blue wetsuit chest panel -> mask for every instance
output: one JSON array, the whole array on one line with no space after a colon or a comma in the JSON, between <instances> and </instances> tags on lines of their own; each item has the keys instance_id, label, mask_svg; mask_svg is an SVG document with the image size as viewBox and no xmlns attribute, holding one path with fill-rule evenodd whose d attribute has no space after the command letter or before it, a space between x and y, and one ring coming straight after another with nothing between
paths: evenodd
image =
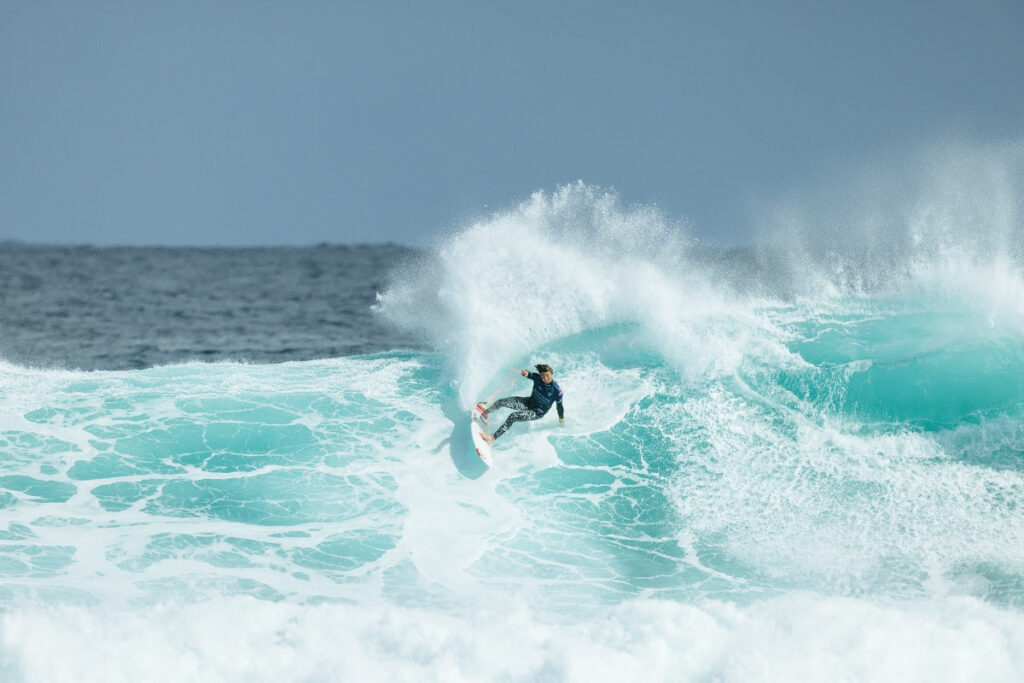
<instances>
[{"instance_id":1,"label":"blue wetsuit chest panel","mask_svg":"<svg viewBox=\"0 0 1024 683\"><path fill-rule=\"evenodd\" d=\"M528 378L532 379L534 384L531 398L533 405L535 411L541 415L546 414L553 404L562 401L563 393L557 383L553 381L549 384L546 384L542 381L537 373L530 373Z\"/></svg>"}]
</instances>

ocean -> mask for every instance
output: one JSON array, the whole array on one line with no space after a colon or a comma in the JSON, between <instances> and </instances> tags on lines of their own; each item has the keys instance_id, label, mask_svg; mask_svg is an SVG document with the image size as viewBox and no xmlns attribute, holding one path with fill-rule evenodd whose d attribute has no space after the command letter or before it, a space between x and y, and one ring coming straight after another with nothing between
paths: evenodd
<instances>
[{"instance_id":1,"label":"ocean","mask_svg":"<svg viewBox=\"0 0 1024 683\"><path fill-rule=\"evenodd\" d=\"M946 194L887 225L828 233L811 215L812 230L773 231L754 248L707 247L655 207L625 205L615 194L577 182L453 229L422 250L392 246L225 249L0 246L0 678L12 681L326 681L330 680L533 681L1016 681L1024 679L1024 275L1016 212ZM565 393L565 425L553 416L514 427L496 443L493 468L483 466L469 441L468 410L536 363L549 363ZM521 377L507 393L529 393Z\"/></svg>"}]
</instances>

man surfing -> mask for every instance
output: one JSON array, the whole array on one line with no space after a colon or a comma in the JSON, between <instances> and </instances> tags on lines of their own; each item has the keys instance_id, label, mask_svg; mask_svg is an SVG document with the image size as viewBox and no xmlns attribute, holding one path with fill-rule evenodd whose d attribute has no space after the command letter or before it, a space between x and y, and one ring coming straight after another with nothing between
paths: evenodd
<instances>
[{"instance_id":1,"label":"man surfing","mask_svg":"<svg viewBox=\"0 0 1024 683\"><path fill-rule=\"evenodd\" d=\"M524 369L519 371L522 376L530 378L533 382L533 390L531 395L526 397L506 397L499 399L488 406L482 403L477 403L477 410L486 422L490 412L500 408L508 408L513 411L502 425L492 434L481 432L480 436L488 443L492 443L509 429L514 422L535 420L544 416L550 409L552 404L556 404L560 424L564 422L563 393L558 384L554 382L552 368L545 364L536 364L537 374Z\"/></svg>"}]
</instances>

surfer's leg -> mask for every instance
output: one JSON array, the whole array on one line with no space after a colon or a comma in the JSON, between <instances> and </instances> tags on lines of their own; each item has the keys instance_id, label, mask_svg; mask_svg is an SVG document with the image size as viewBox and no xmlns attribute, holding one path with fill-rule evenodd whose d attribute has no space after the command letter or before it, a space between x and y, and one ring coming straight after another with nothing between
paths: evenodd
<instances>
[{"instance_id":1,"label":"surfer's leg","mask_svg":"<svg viewBox=\"0 0 1024 683\"><path fill-rule=\"evenodd\" d=\"M505 433L513 423L521 421L531 421L543 416L530 409L526 410L518 410L510 414L502 426L498 430L494 432L493 437L495 440Z\"/></svg>"},{"instance_id":2,"label":"surfer's leg","mask_svg":"<svg viewBox=\"0 0 1024 683\"><path fill-rule=\"evenodd\" d=\"M514 411L521 411L531 409L528 402L530 397L516 397L505 397L497 400L485 409L488 413L501 408L508 408Z\"/></svg>"}]
</instances>

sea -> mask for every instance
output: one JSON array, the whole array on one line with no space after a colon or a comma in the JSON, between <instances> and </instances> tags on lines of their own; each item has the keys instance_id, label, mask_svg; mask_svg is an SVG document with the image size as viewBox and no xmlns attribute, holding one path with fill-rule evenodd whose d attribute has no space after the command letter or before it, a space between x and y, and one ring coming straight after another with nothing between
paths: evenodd
<instances>
[{"instance_id":1,"label":"sea","mask_svg":"<svg viewBox=\"0 0 1024 683\"><path fill-rule=\"evenodd\" d=\"M697 239L691 226L654 206L629 204L611 191L575 182L455 226L420 248L386 245L249 248L181 248L0 245L0 681L1024 681L1024 264L1018 196L931 191L885 211L783 208L751 246L717 247ZM473 402L531 391L516 370L548 363L565 394L565 424L554 416L516 425L495 444L493 468L480 462L468 434Z\"/></svg>"}]
</instances>

